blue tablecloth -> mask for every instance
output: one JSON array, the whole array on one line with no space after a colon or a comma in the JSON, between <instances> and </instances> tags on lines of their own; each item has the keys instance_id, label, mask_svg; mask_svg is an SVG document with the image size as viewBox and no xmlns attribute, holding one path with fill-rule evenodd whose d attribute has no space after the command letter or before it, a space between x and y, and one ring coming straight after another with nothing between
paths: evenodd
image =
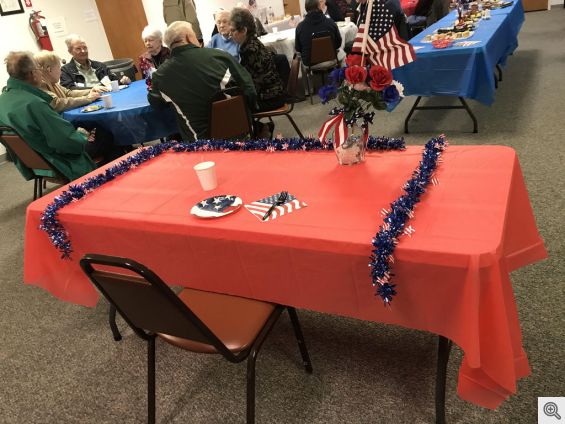
<instances>
[{"instance_id":1,"label":"blue tablecloth","mask_svg":"<svg viewBox=\"0 0 565 424\"><path fill-rule=\"evenodd\" d=\"M80 112L85 106L64 112L63 117L75 125L95 126L102 127L112 133L114 137L114 143L118 145L128 145L145 142L168 136L179 131L174 110L170 108L157 110L150 106L147 100L147 88L144 80L132 82L127 88L115 93L111 93L113 104L112 109L102 109L98 111L86 113ZM101 100L93 104L102 104Z\"/></svg>"},{"instance_id":2,"label":"blue tablecloth","mask_svg":"<svg viewBox=\"0 0 565 424\"><path fill-rule=\"evenodd\" d=\"M429 43L423 43L422 39L427 35L442 27L452 27L456 18L456 10L451 13L409 41L416 47L423 47L416 50L417 58L414 62L393 71L394 77L405 86L404 95L431 96L457 96L474 99L488 106L494 102L495 83L493 74L496 64L504 65L507 57L518 47L517 37L524 19L524 13L521 1L515 0L512 6L504 9L493 10L490 20L481 19L474 33L469 39L461 41L480 41L480 43L466 47L451 46L445 49L436 49Z\"/></svg>"}]
</instances>

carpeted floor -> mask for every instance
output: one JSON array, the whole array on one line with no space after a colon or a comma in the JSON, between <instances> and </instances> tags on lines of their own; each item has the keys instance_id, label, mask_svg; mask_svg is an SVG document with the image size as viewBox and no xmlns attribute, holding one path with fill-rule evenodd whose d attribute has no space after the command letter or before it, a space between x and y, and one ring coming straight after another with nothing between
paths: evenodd
<instances>
[{"instance_id":1,"label":"carpeted floor","mask_svg":"<svg viewBox=\"0 0 565 424\"><path fill-rule=\"evenodd\" d=\"M458 399L455 385L462 352L455 347L448 368L447 418L449 423L536 423L537 396L565 396L565 333L563 264L564 158L565 126L563 77L565 68L565 10L558 5L549 12L528 13L520 37L520 47L510 59L492 108L470 102L479 120L480 134L471 134L472 124L462 111L416 113L407 142L421 145L431 136L444 131L453 144L501 144L513 147L518 153L540 231L550 253L550 259L511 274L523 331L523 342L532 367L532 375L518 383L518 392L493 412ZM125 329L123 342L113 342L108 328L106 304L90 309L61 302L42 290L22 284L24 219L26 205L31 201L32 183L23 181L11 163L0 166L0 270L1 274L0 295L0 423L141 423L146 419L145 346L131 331ZM433 423L436 336L422 332L304 311L299 312L314 366L314 375L308 376L302 371L288 319L284 316L266 344L258 362L257 385L257 419L258 423ZM158 423L243 423L245 412L245 368L210 356L197 356L157 343L157 405ZM392 114L379 113L372 130L376 134L402 136L404 118L413 100L408 99ZM305 134L316 132L329 107L302 102L293 114ZM290 137L295 134L284 119L277 121L277 130Z\"/></svg>"}]
</instances>

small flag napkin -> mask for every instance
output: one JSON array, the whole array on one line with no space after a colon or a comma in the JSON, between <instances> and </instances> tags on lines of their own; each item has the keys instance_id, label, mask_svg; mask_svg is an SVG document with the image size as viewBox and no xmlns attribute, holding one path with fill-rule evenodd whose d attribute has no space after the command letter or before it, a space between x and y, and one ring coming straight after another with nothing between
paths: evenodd
<instances>
[{"instance_id":1,"label":"small flag napkin","mask_svg":"<svg viewBox=\"0 0 565 424\"><path fill-rule=\"evenodd\" d=\"M266 222L291 213L307 206L307 204L299 200L293 195L289 193L286 202L282 205L276 206L273 211L267 219L263 221L263 217L273 204L275 204L281 193L280 192L248 204L244 204L245 208L255 216L262 222Z\"/></svg>"}]
</instances>

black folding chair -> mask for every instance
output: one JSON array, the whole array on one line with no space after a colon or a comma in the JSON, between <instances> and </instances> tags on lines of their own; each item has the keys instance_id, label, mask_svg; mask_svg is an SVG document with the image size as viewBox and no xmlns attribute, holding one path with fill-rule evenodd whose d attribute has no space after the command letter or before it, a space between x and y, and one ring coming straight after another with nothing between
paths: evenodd
<instances>
[{"instance_id":1,"label":"black folding chair","mask_svg":"<svg viewBox=\"0 0 565 424\"><path fill-rule=\"evenodd\" d=\"M157 336L166 342L183 349L198 353L219 353L228 361L238 363L247 359L247 424L255 422L255 363L262 345L284 309L288 311L299 347L306 372L311 373L312 367L295 309L291 307L239 297L185 288L178 296L151 270L132 260L118 257L88 254L80 260L80 265L91 281L118 312L138 336L148 343L148 423L155 423L155 340Z\"/></svg>"}]
</instances>

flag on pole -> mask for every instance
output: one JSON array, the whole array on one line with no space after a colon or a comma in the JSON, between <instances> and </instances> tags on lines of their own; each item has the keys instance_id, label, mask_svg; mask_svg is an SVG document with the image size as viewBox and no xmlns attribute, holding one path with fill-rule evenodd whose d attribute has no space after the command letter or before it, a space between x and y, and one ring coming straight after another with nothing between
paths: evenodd
<instances>
[{"instance_id":1,"label":"flag on pole","mask_svg":"<svg viewBox=\"0 0 565 424\"><path fill-rule=\"evenodd\" d=\"M368 4L361 16L359 22L361 22L355 38L352 51L362 53L366 56L368 63L383 66L390 70L408 64L416 59L416 55L412 45L408 43L400 37L394 24L394 16L386 6L382 0L368 0Z\"/></svg>"}]
</instances>

